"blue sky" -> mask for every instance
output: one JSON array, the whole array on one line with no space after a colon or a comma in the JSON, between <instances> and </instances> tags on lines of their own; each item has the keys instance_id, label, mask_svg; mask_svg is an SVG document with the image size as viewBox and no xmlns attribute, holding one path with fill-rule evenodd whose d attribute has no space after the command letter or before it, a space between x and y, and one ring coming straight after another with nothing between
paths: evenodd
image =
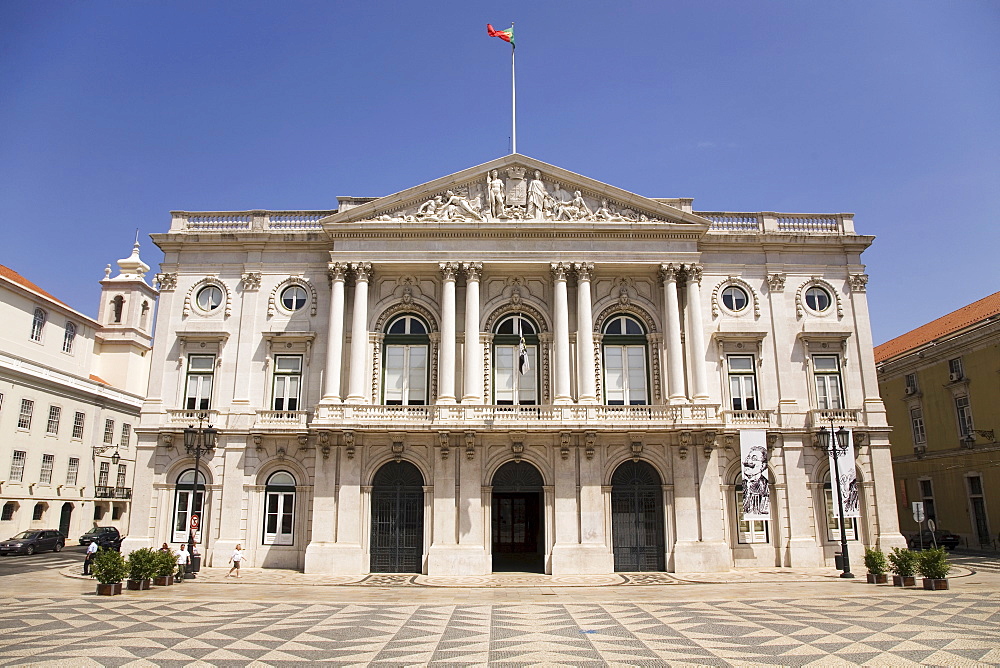
<instances>
[{"instance_id":1,"label":"blue sky","mask_svg":"<svg viewBox=\"0 0 1000 668\"><path fill-rule=\"evenodd\" d=\"M878 236L865 258L875 343L879 343L1000 289L995 256L1000 234L1000 3L994 0L795 2L787 1L591 2L242 2L4 0L0 9L0 259L86 314L95 314L104 265L127 255L138 226L147 263L161 260L146 234L167 230L170 210L335 209L337 195L384 195L509 153L509 47L485 33L487 21L502 29L516 21L519 152L650 197L694 196L696 210L853 212L859 232Z\"/></svg>"}]
</instances>

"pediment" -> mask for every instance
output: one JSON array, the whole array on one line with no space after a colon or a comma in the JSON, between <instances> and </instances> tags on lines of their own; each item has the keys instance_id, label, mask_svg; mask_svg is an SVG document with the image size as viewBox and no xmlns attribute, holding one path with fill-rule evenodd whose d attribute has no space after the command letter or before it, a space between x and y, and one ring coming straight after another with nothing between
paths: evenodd
<instances>
[{"instance_id":1,"label":"pediment","mask_svg":"<svg viewBox=\"0 0 1000 668\"><path fill-rule=\"evenodd\" d=\"M324 227L333 229L346 223L378 221L403 225L488 224L522 223L571 225L575 223L608 224L665 223L708 229L711 221L660 202L519 154L512 154L384 197L376 198L341 198L341 209L323 220Z\"/></svg>"}]
</instances>

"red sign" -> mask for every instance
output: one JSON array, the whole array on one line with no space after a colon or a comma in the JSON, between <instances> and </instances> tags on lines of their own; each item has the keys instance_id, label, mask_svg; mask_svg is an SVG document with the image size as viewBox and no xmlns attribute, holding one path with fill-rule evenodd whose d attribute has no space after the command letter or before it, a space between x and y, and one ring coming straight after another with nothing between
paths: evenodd
<instances>
[{"instance_id":1,"label":"red sign","mask_svg":"<svg viewBox=\"0 0 1000 668\"><path fill-rule=\"evenodd\" d=\"M198 513L192 513L190 521L190 530L196 530L199 528L200 520Z\"/></svg>"}]
</instances>

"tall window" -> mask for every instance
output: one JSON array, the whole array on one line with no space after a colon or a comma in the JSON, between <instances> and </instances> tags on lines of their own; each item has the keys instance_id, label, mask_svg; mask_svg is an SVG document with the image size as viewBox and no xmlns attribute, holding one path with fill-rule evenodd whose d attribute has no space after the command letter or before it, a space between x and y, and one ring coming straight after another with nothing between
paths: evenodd
<instances>
[{"instance_id":1,"label":"tall window","mask_svg":"<svg viewBox=\"0 0 1000 668\"><path fill-rule=\"evenodd\" d=\"M72 432L72 439L82 439L84 435L85 419L85 413L81 412L75 412L74 421Z\"/></svg>"},{"instance_id":2,"label":"tall window","mask_svg":"<svg viewBox=\"0 0 1000 668\"><path fill-rule=\"evenodd\" d=\"M76 486L78 478L80 459L75 457L70 457L67 471L66 482L66 486Z\"/></svg>"},{"instance_id":3,"label":"tall window","mask_svg":"<svg viewBox=\"0 0 1000 668\"><path fill-rule=\"evenodd\" d=\"M76 333L76 326L71 322L67 322L65 326L62 349L63 353L72 354Z\"/></svg>"},{"instance_id":4,"label":"tall window","mask_svg":"<svg viewBox=\"0 0 1000 668\"><path fill-rule=\"evenodd\" d=\"M430 341L426 324L413 315L402 315L392 320L387 326L384 339L384 362L383 403L389 405L424 405L428 403L428 362Z\"/></svg>"},{"instance_id":5,"label":"tall window","mask_svg":"<svg viewBox=\"0 0 1000 668\"><path fill-rule=\"evenodd\" d=\"M107 487L109 482L110 463L106 461L101 461L99 469L98 482L98 486L103 487Z\"/></svg>"},{"instance_id":6,"label":"tall window","mask_svg":"<svg viewBox=\"0 0 1000 668\"><path fill-rule=\"evenodd\" d=\"M973 525L976 531L976 536L981 546L990 545L990 533L986 509L982 479L979 474L969 474L966 478L968 490L970 511Z\"/></svg>"},{"instance_id":7,"label":"tall window","mask_svg":"<svg viewBox=\"0 0 1000 668\"><path fill-rule=\"evenodd\" d=\"M30 337L32 341L40 342L42 339L42 335L46 319L46 312L40 308L36 308L34 311Z\"/></svg>"},{"instance_id":8,"label":"tall window","mask_svg":"<svg viewBox=\"0 0 1000 668\"><path fill-rule=\"evenodd\" d=\"M604 327L602 344L604 369L604 388L607 405L644 405L649 403L648 390L647 349L645 331L637 319L626 315L616 315L608 319Z\"/></svg>"},{"instance_id":9,"label":"tall window","mask_svg":"<svg viewBox=\"0 0 1000 668\"><path fill-rule=\"evenodd\" d=\"M905 374L905 394L910 395L915 394L918 390L917 380L916 373Z\"/></svg>"},{"instance_id":10,"label":"tall window","mask_svg":"<svg viewBox=\"0 0 1000 668\"><path fill-rule=\"evenodd\" d=\"M951 380L961 380L964 376L964 371L962 358L957 358L949 359L949 374Z\"/></svg>"},{"instance_id":11,"label":"tall window","mask_svg":"<svg viewBox=\"0 0 1000 668\"><path fill-rule=\"evenodd\" d=\"M103 440L104 443L110 445L113 443L114 432L114 428L115 424L113 419L106 419Z\"/></svg>"},{"instance_id":12,"label":"tall window","mask_svg":"<svg viewBox=\"0 0 1000 668\"><path fill-rule=\"evenodd\" d=\"M537 361L539 343L538 330L534 322L519 313L502 318L495 327L493 344L494 400L497 405L537 405L539 401L538 384L539 370Z\"/></svg>"},{"instance_id":13,"label":"tall window","mask_svg":"<svg viewBox=\"0 0 1000 668\"><path fill-rule=\"evenodd\" d=\"M824 486L826 505L828 536L829 541L835 542L840 540L840 531L839 512L836 501L836 491L830 480L830 475L828 471ZM847 540L858 540L858 522L857 518L845 518L845 532Z\"/></svg>"},{"instance_id":14,"label":"tall window","mask_svg":"<svg viewBox=\"0 0 1000 668\"><path fill-rule=\"evenodd\" d=\"M14 450L12 456L9 480L12 482L22 482L26 457L26 451Z\"/></svg>"},{"instance_id":15,"label":"tall window","mask_svg":"<svg viewBox=\"0 0 1000 668\"><path fill-rule=\"evenodd\" d=\"M54 466L54 454L43 454L39 482L42 484L51 484L53 468Z\"/></svg>"},{"instance_id":16,"label":"tall window","mask_svg":"<svg viewBox=\"0 0 1000 668\"><path fill-rule=\"evenodd\" d=\"M197 493L192 488L195 483L195 473L194 469L188 469L178 477L175 490L174 519L172 531L172 542L183 542L187 541L190 528L190 521L192 513L198 513L201 518L206 480L203 473L198 472Z\"/></svg>"},{"instance_id":17,"label":"tall window","mask_svg":"<svg viewBox=\"0 0 1000 668\"><path fill-rule=\"evenodd\" d=\"M39 521L43 519L46 508L46 504L42 502L39 502L34 505L32 519L34 521Z\"/></svg>"},{"instance_id":18,"label":"tall window","mask_svg":"<svg viewBox=\"0 0 1000 668\"><path fill-rule=\"evenodd\" d=\"M964 438L972 433L973 429L973 424L971 411L968 396L959 396L954 399L959 432L960 437Z\"/></svg>"},{"instance_id":19,"label":"tall window","mask_svg":"<svg viewBox=\"0 0 1000 668\"><path fill-rule=\"evenodd\" d=\"M926 518L936 520L936 511L933 486L932 480L928 479L922 479L918 481L920 491L921 499L924 505L924 509Z\"/></svg>"},{"instance_id":20,"label":"tall window","mask_svg":"<svg viewBox=\"0 0 1000 668\"><path fill-rule=\"evenodd\" d=\"M127 423L123 423L121 432L120 447L124 449L128 448L130 444L131 432L131 425Z\"/></svg>"},{"instance_id":21,"label":"tall window","mask_svg":"<svg viewBox=\"0 0 1000 668\"><path fill-rule=\"evenodd\" d=\"M814 355L813 360L817 399L817 408L822 409L839 409L844 407L839 358L833 355Z\"/></svg>"},{"instance_id":22,"label":"tall window","mask_svg":"<svg viewBox=\"0 0 1000 668\"><path fill-rule=\"evenodd\" d=\"M738 543L742 544L763 543L769 543L769 521L763 520L748 520L744 518L744 495L743 478L740 474L736 481L735 490L735 504L738 520L737 530L738 534Z\"/></svg>"},{"instance_id":23,"label":"tall window","mask_svg":"<svg viewBox=\"0 0 1000 668\"><path fill-rule=\"evenodd\" d=\"M293 545L294 508L295 504L295 479L288 471L278 471L268 478L265 489L264 544L283 545Z\"/></svg>"},{"instance_id":24,"label":"tall window","mask_svg":"<svg viewBox=\"0 0 1000 668\"><path fill-rule=\"evenodd\" d=\"M124 299L120 294L112 299L113 319L113 323L122 323L123 313Z\"/></svg>"},{"instance_id":25,"label":"tall window","mask_svg":"<svg viewBox=\"0 0 1000 668\"><path fill-rule=\"evenodd\" d=\"M122 488L126 487L127 477L127 464L118 464L116 484L116 488Z\"/></svg>"},{"instance_id":26,"label":"tall window","mask_svg":"<svg viewBox=\"0 0 1000 668\"><path fill-rule=\"evenodd\" d=\"M280 411L286 410L292 411L299 410L301 385L302 357L295 355L278 355L275 359L273 400L273 410Z\"/></svg>"},{"instance_id":27,"label":"tall window","mask_svg":"<svg viewBox=\"0 0 1000 668\"><path fill-rule=\"evenodd\" d=\"M190 410L206 410L210 408L215 364L215 355L190 355L188 362L185 409Z\"/></svg>"},{"instance_id":28,"label":"tall window","mask_svg":"<svg viewBox=\"0 0 1000 668\"><path fill-rule=\"evenodd\" d=\"M57 435L58 433L61 415L61 408L57 406L50 406L46 429L47 434Z\"/></svg>"},{"instance_id":29,"label":"tall window","mask_svg":"<svg viewBox=\"0 0 1000 668\"><path fill-rule=\"evenodd\" d=\"M2 514L0 514L0 521L12 521L18 506L17 506L16 502L8 501L3 505Z\"/></svg>"},{"instance_id":30,"label":"tall window","mask_svg":"<svg viewBox=\"0 0 1000 668\"><path fill-rule=\"evenodd\" d=\"M27 430L30 429L33 410L33 401L28 399L22 399L18 422L18 429L23 429Z\"/></svg>"},{"instance_id":31,"label":"tall window","mask_svg":"<svg viewBox=\"0 0 1000 668\"><path fill-rule=\"evenodd\" d=\"M915 407L910 410L911 423L914 442L916 444L922 444L926 443L926 438L924 422L922 414L922 409L919 407Z\"/></svg>"},{"instance_id":32,"label":"tall window","mask_svg":"<svg viewBox=\"0 0 1000 668\"><path fill-rule=\"evenodd\" d=\"M757 410L759 406L757 396L754 357L746 355L728 355L729 383L732 407L733 410Z\"/></svg>"}]
</instances>

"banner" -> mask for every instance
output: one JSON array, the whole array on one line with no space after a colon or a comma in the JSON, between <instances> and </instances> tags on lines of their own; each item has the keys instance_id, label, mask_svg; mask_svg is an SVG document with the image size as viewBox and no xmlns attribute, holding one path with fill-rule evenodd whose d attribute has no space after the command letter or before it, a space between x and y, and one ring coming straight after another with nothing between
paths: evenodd
<instances>
[{"instance_id":1,"label":"banner","mask_svg":"<svg viewBox=\"0 0 1000 668\"><path fill-rule=\"evenodd\" d=\"M846 449L841 449L835 432L831 436L829 463L830 467L831 489L835 500L837 493L837 485L834 475L839 469L841 491L843 503L844 518L860 518L859 492L856 474L855 456L853 442L853 434L852 430L847 430L848 434ZM834 455L838 458L834 466Z\"/></svg>"},{"instance_id":2,"label":"banner","mask_svg":"<svg viewBox=\"0 0 1000 668\"><path fill-rule=\"evenodd\" d=\"M767 466L768 456L765 430L744 430L739 431L740 438L741 458L743 478L743 520L770 520L769 480Z\"/></svg>"}]
</instances>

